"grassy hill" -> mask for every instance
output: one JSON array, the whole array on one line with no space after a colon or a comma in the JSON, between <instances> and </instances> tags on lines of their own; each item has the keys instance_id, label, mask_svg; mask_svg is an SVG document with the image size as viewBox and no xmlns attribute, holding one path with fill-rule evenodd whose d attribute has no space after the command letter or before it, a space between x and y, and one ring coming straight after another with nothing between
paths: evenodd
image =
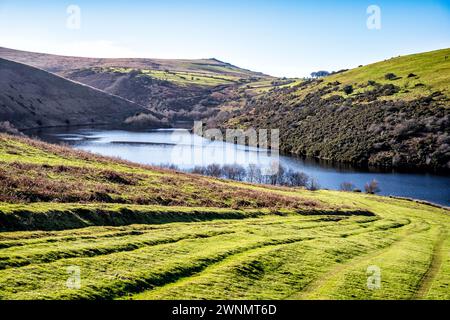
<instances>
[{"instance_id":1,"label":"grassy hill","mask_svg":"<svg viewBox=\"0 0 450 320\"><path fill-rule=\"evenodd\" d=\"M84 85L79 84L39 69L26 65L0 58L0 122L8 121L20 129L43 127L94 124L121 124L127 118L139 113L151 113L149 111L137 104Z\"/></svg>"},{"instance_id":2,"label":"grassy hill","mask_svg":"<svg viewBox=\"0 0 450 320\"><path fill-rule=\"evenodd\" d=\"M286 86L273 89L246 100L243 107L234 109L222 122L223 127L234 127L280 128L282 151L332 160L370 166L423 169L439 171L449 171L450 164L450 48L431 52L399 57L335 74L321 79L297 81Z\"/></svg>"},{"instance_id":3,"label":"grassy hill","mask_svg":"<svg viewBox=\"0 0 450 320\"><path fill-rule=\"evenodd\" d=\"M243 69L215 59L180 60L172 59L149 59L127 58L113 59L72 57L28 52L4 48L0 48L0 57L31 65L118 96L140 104L153 111L164 114L170 121L208 118L220 111L217 106L235 98L237 89L243 85L264 79L275 79L264 74Z\"/></svg>"},{"instance_id":4,"label":"grassy hill","mask_svg":"<svg viewBox=\"0 0 450 320\"><path fill-rule=\"evenodd\" d=\"M21 137L0 135L0 273L0 299L182 299L186 298L247 299L412 299L449 299L450 273L450 218L448 210L410 201L361 194L330 191L315 191L247 184L169 171L90 154ZM381 269L381 289L367 289L367 269L370 265ZM67 287L68 267L80 269L81 287L77 289Z\"/></svg>"}]
</instances>

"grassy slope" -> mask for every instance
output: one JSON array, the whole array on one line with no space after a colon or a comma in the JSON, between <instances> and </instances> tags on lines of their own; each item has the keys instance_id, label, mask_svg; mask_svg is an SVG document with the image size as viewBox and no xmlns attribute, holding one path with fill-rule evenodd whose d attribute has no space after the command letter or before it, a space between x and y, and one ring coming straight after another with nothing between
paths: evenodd
<instances>
[{"instance_id":1,"label":"grassy slope","mask_svg":"<svg viewBox=\"0 0 450 320\"><path fill-rule=\"evenodd\" d=\"M223 127L279 128L281 135L281 147L283 151L331 160L384 167L415 168L438 170L448 170L450 166L450 125L450 80L450 48L435 51L399 57L350 70L317 80L298 82L270 91L244 103L223 121ZM393 73L398 77L392 80L384 79L387 73ZM352 93L345 93L344 88L351 85L353 89Z\"/></svg>"},{"instance_id":2,"label":"grassy slope","mask_svg":"<svg viewBox=\"0 0 450 320\"><path fill-rule=\"evenodd\" d=\"M39 69L30 66L0 58L0 121L11 121L17 128L26 129L38 127L94 124L122 124L126 118L141 112L150 113L142 106L84 85L79 84Z\"/></svg>"},{"instance_id":3,"label":"grassy slope","mask_svg":"<svg viewBox=\"0 0 450 320\"><path fill-rule=\"evenodd\" d=\"M304 98L308 94L313 93L327 87L329 83L334 83L338 82L336 90L324 96L329 97L333 95L339 95L343 97L355 97L364 92L370 92L375 86L367 85L369 81L374 81L381 85L392 84L400 88L399 92L392 95L379 96L379 100L399 100L408 101L422 97L428 96L434 92L441 91L445 96L450 97L450 89L448 79L450 72L450 48L396 57L331 75L305 86L306 80L298 80L284 87L294 87L294 96L298 99ZM353 93L349 94L344 93L343 88L348 85L352 85L354 89ZM389 73L395 74L398 77L390 81L384 77ZM408 77L410 74L415 76Z\"/></svg>"},{"instance_id":4,"label":"grassy slope","mask_svg":"<svg viewBox=\"0 0 450 320\"><path fill-rule=\"evenodd\" d=\"M274 78L264 74L240 68L230 64L214 59L179 60L175 59L149 59L127 58L114 59L71 57L37 53L15 50L0 47L0 57L31 65L56 74L76 82L82 83L129 100L144 106L148 109L165 115L171 121L209 118L221 111L217 106L232 101L239 101L249 95L253 94L254 89L246 90L242 88L248 84L264 82L270 84L265 88L271 88L270 83Z\"/></svg>"},{"instance_id":5,"label":"grassy slope","mask_svg":"<svg viewBox=\"0 0 450 320\"><path fill-rule=\"evenodd\" d=\"M450 89L448 79L450 72L450 48L434 51L398 57L350 70L343 73L330 76L326 78L326 82L332 82L337 81L341 82L343 86L348 85L352 85L356 87L361 84L365 84L370 80L375 81L381 84L395 84L403 89L392 98L397 99L403 99L408 100L429 95L436 91L441 91L445 96L450 96ZM385 75L389 73L393 73L400 79L394 80L389 80L385 79ZM353 95L365 90L357 90ZM414 77L407 78L411 74L417 75ZM425 86L415 86L422 83Z\"/></svg>"},{"instance_id":6,"label":"grassy slope","mask_svg":"<svg viewBox=\"0 0 450 320\"><path fill-rule=\"evenodd\" d=\"M0 232L0 299L104 298L163 299L180 298L293 299L316 298L375 299L442 298L449 299L449 255L450 243L447 236L450 224L449 211L413 202L360 194L329 191L310 192L303 190L258 186L189 175L137 165L24 139L1 135L0 140L1 183L0 226L31 230ZM368 290L366 270L369 265L380 266L382 274L382 289ZM68 289L66 283L68 266L79 266L81 271L81 289ZM69 185L76 179L83 184L58 192L60 179ZM42 188L34 188L27 180L28 175ZM102 191L103 197L88 197ZM77 204L67 202L77 199Z\"/></svg>"},{"instance_id":7,"label":"grassy slope","mask_svg":"<svg viewBox=\"0 0 450 320\"><path fill-rule=\"evenodd\" d=\"M144 73L153 78L178 83L196 85L211 85L228 84L240 79L257 78L267 78L268 76L261 73L243 69L216 59L157 59L135 58L90 58L63 56L30 52L10 49L0 47L0 56L5 58L35 66L45 70L63 75L75 70L90 69L95 69L102 68L104 72L111 71L125 74L135 70L142 70Z\"/></svg>"}]
</instances>

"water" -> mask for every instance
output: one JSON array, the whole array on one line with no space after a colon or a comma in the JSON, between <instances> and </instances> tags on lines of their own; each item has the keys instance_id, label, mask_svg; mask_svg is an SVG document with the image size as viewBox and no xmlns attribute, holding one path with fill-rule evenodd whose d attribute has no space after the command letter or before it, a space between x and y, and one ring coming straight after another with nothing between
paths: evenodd
<instances>
[{"instance_id":1,"label":"water","mask_svg":"<svg viewBox=\"0 0 450 320\"><path fill-rule=\"evenodd\" d=\"M70 129L55 129L37 132L41 139L51 142L64 142L76 148L108 156L112 156L143 164L162 165L174 164L183 169L190 169L197 165L205 166L212 163L225 164L237 163L246 166L251 163L256 164L263 168L270 168L276 156L267 150L232 144L220 141L210 141L194 135L183 129L163 129L140 132L117 130L68 128ZM343 165L333 165L312 160L288 156L279 156L279 161L282 166L306 173L317 180L322 188L337 189L342 182L351 182L359 189L364 190L364 184L375 178L378 182L381 190L380 194L414 198L450 206L450 176L438 175L427 173L382 172L370 170L365 170Z\"/></svg>"}]
</instances>

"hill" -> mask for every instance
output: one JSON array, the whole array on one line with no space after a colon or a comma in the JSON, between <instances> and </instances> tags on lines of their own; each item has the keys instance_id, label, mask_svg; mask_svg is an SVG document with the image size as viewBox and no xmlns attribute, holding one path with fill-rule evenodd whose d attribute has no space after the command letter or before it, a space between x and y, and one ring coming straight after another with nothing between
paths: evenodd
<instances>
[{"instance_id":1,"label":"hill","mask_svg":"<svg viewBox=\"0 0 450 320\"><path fill-rule=\"evenodd\" d=\"M450 211L416 202L348 192L316 191L248 184L193 175L134 164L28 139L2 134L0 138L0 277L0 299L286 299L449 299L450 239L448 235L450 224ZM367 270L381 270L381 287L368 287ZM79 287L66 279L75 272L81 275Z\"/></svg>"},{"instance_id":2,"label":"hill","mask_svg":"<svg viewBox=\"0 0 450 320\"><path fill-rule=\"evenodd\" d=\"M342 72L320 79L301 80L287 86L274 88L249 99L221 121L223 127L233 127L280 128L281 147L284 152L367 166L423 169L447 172L450 168L450 48L436 51L400 57Z\"/></svg>"},{"instance_id":3,"label":"hill","mask_svg":"<svg viewBox=\"0 0 450 320\"><path fill-rule=\"evenodd\" d=\"M45 71L26 65L0 58L0 121L8 121L20 129L25 129L41 127L95 124L122 124L127 118L143 113L151 114L148 110L137 104L109 94L82 84L76 83ZM163 118L160 116L154 120L158 123Z\"/></svg>"},{"instance_id":4,"label":"hill","mask_svg":"<svg viewBox=\"0 0 450 320\"><path fill-rule=\"evenodd\" d=\"M0 57L31 65L118 96L140 104L151 110L162 113L171 121L200 119L206 117L210 117L218 113L217 105L225 103L236 96L235 89L247 83L251 83L263 79L272 79L272 77L256 72L249 71L215 59L184 60L123 58L115 59L72 57L28 52L4 48L0 48Z\"/></svg>"}]
</instances>

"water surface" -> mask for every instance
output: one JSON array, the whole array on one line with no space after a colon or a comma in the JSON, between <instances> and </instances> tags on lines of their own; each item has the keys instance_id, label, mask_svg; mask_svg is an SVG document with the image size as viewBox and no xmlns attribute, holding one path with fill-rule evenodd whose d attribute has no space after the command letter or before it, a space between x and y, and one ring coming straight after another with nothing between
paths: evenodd
<instances>
[{"instance_id":1,"label":"water surface","mask_svg":"<svg viewBox=\"0 0 450 320\"><path fill-rule=\"evenodd\" d=\"M263 168L269 168L277 158L267 150L228 143L220 141L210 141L194 135L184 129L162 129L139 132L119 130L99 129L66 128L64 129L51 129L38 132L38 136L45 141L69 144L75 148L104 155L117 157L142 164L161 165L173 164L185 170L191 169L198 165L205 166L212 163L225 164L237 163L246 166L251 163L256 164ZM364 190L364 184L374 179L378 180L382 195L391 195L414 198L450 206L450 176L427 173L408 173L392 171L386 172L357 168L346 165L334 165L313 160L289 156L279 156L279 161L282 166L306 173L317 180L322 188L337 189L342 182L352 182L358 189Z\"/></svg>"}]
</instances>

